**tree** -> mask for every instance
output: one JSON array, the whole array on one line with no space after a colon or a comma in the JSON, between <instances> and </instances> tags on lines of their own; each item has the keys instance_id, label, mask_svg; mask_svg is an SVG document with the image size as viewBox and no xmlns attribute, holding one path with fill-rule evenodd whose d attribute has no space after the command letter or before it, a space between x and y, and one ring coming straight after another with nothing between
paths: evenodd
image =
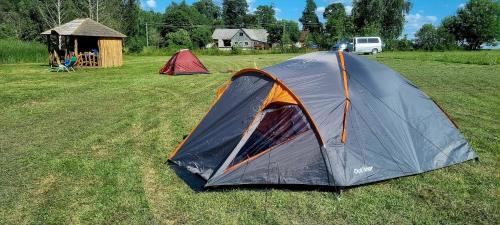
<instances>
[{"instance_id":1,"label":"tree","mask_svg":"<svg viewBox=\"0 0 500 225\"><path fill-rule=\"evenodd\" d=\"M438 34L436 28L431 24L425 24L416 32L415 37L415 44L416 44L418 48L425 50L435 50L436 48L436 43L438 43Z\"/></svg>"},{"instance_id":2,"label":"tree","mask_svg":"<svg viewBox=\"0 0 500 225\"><path fill-rule=\"evenodd\" d=\"M391 40L396 39L401 35L405 22L405 14L408 14L411 8L411 3L406 0L384 0L384 11L380 27L381 28L380 33L383 39L387 40Z\"/></svg>"},{"instance_id":3,"label":"tree","mask_svg":"<svg viewBox=\"0 0 500 225\"><path fill-rule=\"evenodd\" d=\"M283 35L283 28L281 25L281 21L276 23L275 23L268 27L268 42L272 44L281 44L282 39Z\"/></svg>"},{"instance_id":4,"label":"tree","mask_svg":"<svg viewBox=\"0 0 500 225\"><path fill-rule=\"evenodd\" d=\"M122 22L122 17L128 18L126 14L124 14L118 6L122 6L123 9L126 5L132 3L121 0L95 0L79 1L73 0L73 6L77 12L74 16L76 18L87 17L111 27L118 30L122 30L126 32L123 27L127 24ZM136 9L138 12L142 11L138 6Z\"/></svg>"},{"instance_id":5,"label":"tree","mask_svg":"<svg viewBox=\"0 0 500 225\"><path fill-rule=\"evenodd\" d=\"M455 35L458 40L463 40L467 48L472 50L479 49L483 43L488 43L493 44L500 39L500 2L493 0L471 0L462 8L458 10L455 20Z\"/></svg>"},{"instance_id":6,"label":"tree","mask_svg":"<svg viewBox=\"0 0 500 225\"><path fill-rule=\"evenodd\" d=\"M166 8L164 16L164 21L165 25L161 29L161 34L164 38L168 34L173 32L177 32L180 28L190 32L195 28L201 25L209 25L210 23L205 16L200 13L194 6L189 6L184 0L179 4L174 2Z\"/></svg>"},{"instance_id":7,"label":"tree","mask_svg":"<svg viewBox=\"0 0 500 225\"><path fill-rule=\"evenodd\" d=\"M138 35L139 33L139 15L140 9L139 4L137 0L127 0L124 2L123 9L123 14L124 28L123 30L128 37L133 37Z\"/></svg>"},{"instance_id":8,"label":"tree","mask_svg":"<svg viewBox=\"0 0 500 225\"><path fill-rule=\"evenodd\" d=\"M95 21L99 17L99 22L127 34L125 27L130 24L128 17L129 14L125 12L125 5L135 1L125 0L31 0L0 0L0 37L13 37L22 40L30 40L47 41L40 33L48 29L70 21L77 18L93 17ZM141 11L136 0L136 11Z\"/></svg>"},{"instance_id":9,"label":"tree","mask_svg":"<svg viewBox=\"0 0 500 225\"><path fill-rule=\"evenodd\" d=\"M243 21L240 25L242 27L252 28L253 27L257 27L261 28L261 27L258 22L257 16L253 14L248 14L241 17L243 18L242 22Z\"/></svg>"},{"instance_id":10,"label":"tree","mask_svg":"<svg viewBox=\"0 0 500 225\"><path fill-rule=\"evenodd\" d=\"M311 32L312 33L317 33L321 32L321 26L322 26L316 14L316 11L317 7L314 1L315 0L307 0L306 2L306 6L302 14L302 17L298 20L302 23L303 27L303 30L306 30Z\"/></svg>"},{"instance_id":11,"label":"tree","mask_svg":"<svg viewBox=\"0 0 500 225\"><path fill-rule=\"evenodd\" d=\"M438 28L437 30L438 34L441 38L443 43L441 44L443 45L445 49L456 49L458 46L458 41L456 36L454 35L456 34L458 29L458 25L455 17L453 16L449 16L442 19L441 24Z\"/></svg>"},{"instance_id":12,"label":"tree","mask_svg":"<svg viewBox=\"0 0 500 225\"><path fill-rule=\"evenodd\" d=\"M173 48L190 48L192 47L192 43L188 32L187 31L183 29L180 29L176 32L170 33L166 35L167 43L168 47Z\"/></svg>"},{"instance_id":13,"label":"tree","mask_svg":"<svg viewBox=\"0 0 500 225\"><path fill-rule=\"evenodd\" d=\"M141 27L141 34L144 34L145 40L145 42L149 47L150 45L157 46L158 48L160 39L159 27L156 25L158 22L163 20L163 15L160 13L152 11L143 11L141 10L139 17L139 22L142 26Z\"/></svg>"},{"instance_id":14,"label":"tree","mask_svg":"<svg viewBox=\"0 0 500 225\"><path fill-rule=\"evenodd\" d=\"M193 7L200 13L210 20L213 21L213 20L217 20L220 16L220 8L212 1L214 0L200 0L194 3L193 2Z\"/></svg>"},{"instance_id":15,"label":"tree","mask_svg":"<svg viewBox=\"0 0 500 225\"><path fill-rule=\"evenodd\" d=\"M372 33L378 33L383 16L384 12L383 1L385 0L353 0L353 7L352 12L353 22L355 29L356 33L360 34L365 32L368 30ZM369 27L369 29L366 28Z\"/></svg>"},{"instance_id":16,"label":"tree","mask_svg":"<svg viewBox=\"0 0 500 225\"><path fill-rule=\"evenodd\" d=\"M285 25L285 33L288 35L289 39L292 43L296 43L299 42L300 36L299 24L296 22L292 20L282 20L282 21Z\"/></svg>"},{"instance_id":17,"label":"tree","mask_svg":"<svg viewBox=\"0 0 500 225\"><path fill-rule=\"evenodd\" d=\"M323 16L327 21L325 25L325 32L332 43L342 39L348 38L349 36L350 20L345 11L344 5L341 3L333 3L326 7Z\"/></svg>"},{"instance_id":18,"label":"tree","mask_svg":"<svg viewBox=\"0 0 500 225\"><path fill-rule=\"evenodd\" d=\"M254 14L255 14L257 21L257 23L263 27L263 28L268 29L272 24L276 23L275 12L273 6L269 5L262 5L258 6Z\"/></svg>"},{"instance_id":19,"label":"tree","mask_svg":"<svg viewBox=\"0 0 500 225\"><path fill-rule=\"evenodd\" d=\"M273 44L278 44L282 45L286 44L290 44L298 42L300 37L300 32L299 27L297 22L289 20L280 20L282 21L278 21L270 26L268 30L269 35L268 37L268 41Z\"/></svg>"},{"instance_id":20,"label":"tree","mask_svg":"<svg viewBox=\"0 0 500 225\"><path fill-rule=\"evenodd\" d=\"M206 27L197 27L193 29L190 36L191 36L191 40L193 44L193 46L199 48L203 48L209 43L212 41L212 36L211 38L212 33L210 28Z\"/></svg>"},{"instance_id":21,"label":"tree","mask_svg":"<svg viewBox=\"0 0 500 225\"><path fill-rule=\"evenodd\" d=\"M352 19L356 32L361 35L380 34L383 39L390 40L395 39L401 35L405 21L405 15L409 12L411 5L409 1L405 0L354 0L353 2Z\"/></svg>"},{"instance_id":22,"label":"tree","mask_svg":"<svg viewBox=\"0 0 500 225\"><path fill-rule=\"evenodd\" d=\"M248 10L248 4L246 0L223 0L223 10L222 15L225 25L234 26L240 26L244 25L244 20Z\"/></svg>"},{"instance_id":23,"label":"tree","mask_svg":"<svg viewBox=\"0 0 500 225\"><path fill-rule=\"evenodd\" d=\"M0 38L11 38L23 40L42 40L40 33L49 27L49 24L42 19L41 11L39 9L40 3L32 0L19 1L13 0L4 0L0 2Z\"/></svg>"}]
</instances>

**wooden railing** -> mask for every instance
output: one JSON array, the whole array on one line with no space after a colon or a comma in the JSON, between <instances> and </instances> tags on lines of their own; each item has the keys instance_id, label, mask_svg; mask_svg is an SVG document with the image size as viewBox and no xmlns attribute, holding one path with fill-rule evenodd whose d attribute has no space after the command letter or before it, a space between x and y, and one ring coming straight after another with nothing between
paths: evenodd
<instances>
[{"instance_id":1,"label":"wooden railing","mask_svg":"<svg viewBox=\"0 0 500 225\"><path fill-rule=\"evenodd\" d=\"M85 67L98 67L99 65L99 56L91 52L80 52L78 55L78 60L76 65L78 66Z\"/></svg>"}]
</instances>

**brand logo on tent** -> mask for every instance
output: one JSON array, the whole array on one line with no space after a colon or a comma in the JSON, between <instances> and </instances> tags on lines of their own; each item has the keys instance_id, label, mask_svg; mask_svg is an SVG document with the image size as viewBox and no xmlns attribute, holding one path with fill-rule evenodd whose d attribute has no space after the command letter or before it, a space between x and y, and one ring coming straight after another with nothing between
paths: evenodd
<instances>
[{"instance_id":1,"label":"brand logo on tent","mask_svg":"<svg viewBox=\"0 0 500 225\"><path fill-rule=\"evenodd\" d=\"M359 174L369 172L371 172L373 168L372 166L368 167L363 167L356 169L354 169L354 174Z\"/></svg>"}]
</instances>

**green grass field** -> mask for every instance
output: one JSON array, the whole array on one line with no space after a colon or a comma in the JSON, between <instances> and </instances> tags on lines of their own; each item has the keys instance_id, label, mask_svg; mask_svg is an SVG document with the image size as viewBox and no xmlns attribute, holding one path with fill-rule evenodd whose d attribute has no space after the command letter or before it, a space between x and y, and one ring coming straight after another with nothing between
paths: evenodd
<instances>
[{"instance_id":1,"label":"green grass field","mask_svg":"<svg viewBox=\"0 0 500 225\"><path fill-rule=\"evenodd\" d=\"M444 60L402 56L392 53L377 55L377 60L400 72L440 103L459 125L461 130L480 157L480 162L469 162L420 175L391 180L346 190L339 200L333 192L272 189L241 189L195 193L164 163L167 155L199 121L208 109L214 98L215 89L229 79L231 72L246 67L264 67L286 60L294 55L200 56L213 74L171 77L156 74L168 57L126 57L123 68L78 70L74 73L49 73L44 63L0 64L0 224L62 224L67 223L112 224L316 224L499 224L500 175L498 171L500 158L500 65L462 64Z\"/></svg>"}]
</instances>

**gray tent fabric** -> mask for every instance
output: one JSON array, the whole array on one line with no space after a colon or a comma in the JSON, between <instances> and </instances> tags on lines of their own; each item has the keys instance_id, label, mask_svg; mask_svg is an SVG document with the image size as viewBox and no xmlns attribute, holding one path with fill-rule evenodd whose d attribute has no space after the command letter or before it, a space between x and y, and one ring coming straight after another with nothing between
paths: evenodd
<instances>
[{"instance_id":1,"label":"gray tent fabric","mask_svg":"<svg viewBox=\"0 0 500 225\"><path fill-rule=\"evenodd\" d=\"M322 157L320 146L314 132L308 131L284 145L280 145L272 150L254 160L249 161L236 169L215 176L208 181L206 187L226 185L257 184L295 184L308 185L325 186L329 185L327 168Z\"/></svg>"},{"instance_id":2,"label":"gray tent fabric","mask_svg":"<svg viewBox=\"0 0 500 225\"><path fill-rule=\"evenodd\" d=\"M265 77L249 74L233 81L224 94L183 144L176 155L171 160L181 166L185 167L191 172L199 175L207 180L227 156L233 149L239 141L241 135L259 109L263 101L272 87L273 82Z\"/></svg>"},{"instance_id":3,"label":"gray tent fabric","mask_svg":"<svg viewBox=\"0 0 500 225\"><path fill-rule=\"evenodd\" d=\"M331 52L316 52L293 58L280 64L260 70L245 70L236 74L228 88L199 125L182 144L170 161L207 180L206 187L214 187L227 185L268 184L306 185L344 187L359 185L404 176L417 174L477 158L470 146L444 112L423 92L396 72L381 64L351 53ZM307 129L297 134L284 129L293 129L300 125L266 128L266 113L277 112L262 108L262 104L276 83L283 85L297 98L299 106L294 108L307 122ZM342 77L342 61L343 57L347 80ZM344 92L344 81L347 86L349 94ZM341 138L345 125L345 141ZM261 146L253 149L247 146ZM288 132L296 135L286 136ZM275 134L281 132L282 136Z\"/></svg>"}]
</instances>

